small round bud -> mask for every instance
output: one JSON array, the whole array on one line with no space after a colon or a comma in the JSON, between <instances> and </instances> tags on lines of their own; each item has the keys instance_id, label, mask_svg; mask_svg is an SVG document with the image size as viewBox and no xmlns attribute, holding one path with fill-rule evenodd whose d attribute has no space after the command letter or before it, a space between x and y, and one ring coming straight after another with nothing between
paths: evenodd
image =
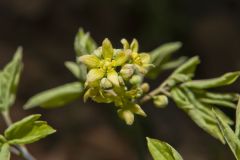
<instances>
[{"instance_id":1,"label":"small round bud","mask_svg":"<svg viewBox=\"0 0 240 160\"><path fill-rule=\"evenodd\" d=\"M141 86L142 91L145 93L147 93L150 89L150 87L148 83L143 83Z\"/></svg>"},{"instance_id":2,"label":"small round bud","mask_svg":"<svg viewBox=\"0 0 240 160\"><path fill-rule=\"evenodd\" d=\"M134 114L129 110L120 109L119 111L118 109L118 113L119 117L125 121L127 125L132 125L134 121Z\"/></svg>"},{"instance_id":3,"label":"small round bud","mask_svg":"<svg viewBox=\"0 0 240 160\"><path fill-rule=\"evenodd\" d=\"M100 82L100 87L103 89L108 89L112 88L112 83L106 78L102 78Z\"/></svg>"},{"instance_id":4,"label":"small round bud","mask_svg":"<svg viewBox=\"0 0 240 160\"><path fill-rule=\"evenodd\" d=\"M168 99L167 96L163 95L157 95L159 96L154 96L153 101L154 99L154 103L157 108L165 108L166 107L168 103Z\"/></svg>"},{"instance_id":5,"label":"small round bud","mask_svg":"<svg viewBox=\"0 0 240 160\"><path fill-rule=\"evenodd\" d=\"M123 79L125 79L125 80L130 78L134 73L134 65L130 64L125 64L127 65L124 65L120 71L120 73Z\"/></svg>"},{"instance_id":6,"label":"small round bud","mask_svg":"<svg viewBox=\"0 0 240 160\"><path fill-rule=\"evenodd\" d=\"M130 83L134 85L140 84L142 81L142 77L139 75L135 75L131 77L133 78L130 79Z\"/></svg>"}]
</instances>

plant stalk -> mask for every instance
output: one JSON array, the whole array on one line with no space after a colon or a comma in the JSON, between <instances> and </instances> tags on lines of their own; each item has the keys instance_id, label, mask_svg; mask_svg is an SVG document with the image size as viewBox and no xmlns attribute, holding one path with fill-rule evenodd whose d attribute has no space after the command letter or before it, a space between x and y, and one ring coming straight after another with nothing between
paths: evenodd
<instances>
[{"instance_id":1,"label":"plant stalk","mask_svg":"<svg viewBox=\"0 0 240 160\"><path fill-rule=\"evenodd\" d=\"M19 155L17 156L21 156L21 157L25 159L23 160L36 160L36 158L32 156L28 150L27 150L26 146L22 145L15 145L15 147L10 151L15 151L12 153ZM2 111L2 115L4 120L8 127L12 125L12 123L13 125L12 120L10 116L9 111L4 111L3 113Z\"/></svg>"},{"instance_id":2,"label":"plant stalk","mask_svg":"<svg viewBox=\"0 0 240 160\"><path fill-rule=\"evenodd\" d=\"M166 87L167 83L167 81L164 81L160 86L153 90L142 98L140 101L140 103L144 103L151 99L155 96L161 93L169 97L171 97L171 94L167 91L165 87Z\"/></svg>"}]
</instances>

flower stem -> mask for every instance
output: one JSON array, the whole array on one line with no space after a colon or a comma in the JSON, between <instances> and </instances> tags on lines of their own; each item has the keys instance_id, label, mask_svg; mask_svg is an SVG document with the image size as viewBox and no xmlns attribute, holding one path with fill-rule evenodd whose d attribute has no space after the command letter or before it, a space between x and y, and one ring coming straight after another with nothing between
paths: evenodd
<instances>
[{"instance_id":1,"label":"flower stem","mask_svg":"<svg viewBox=\"0 0 240 160\"><path fill-rule=\"evenodd\" d=\"M32 156L24 145L17 145L10 151L14 151L13 153L17 154L17 155L22 157L23 158L25 159L23 160L35 160L37 159ZM1 113L3 114L2 115L4 120L8 127L12 125L13 124L10 116L9 111L5 111Z\"/></svg>"},{"instance_id":2,"label":"flower stem","mask_svg":"<svg viewBox=\"0 0 240 160\"><path fill-rule=\"evenodd\" d=\"M142 98L140 101L140 103L144 103L151 99L155 96L161 93L169 97L171 97L171 94L167 91L166 87L167 83L167 81L164 81L160 86L153 90Z\"/></svg>"}]
</instances>

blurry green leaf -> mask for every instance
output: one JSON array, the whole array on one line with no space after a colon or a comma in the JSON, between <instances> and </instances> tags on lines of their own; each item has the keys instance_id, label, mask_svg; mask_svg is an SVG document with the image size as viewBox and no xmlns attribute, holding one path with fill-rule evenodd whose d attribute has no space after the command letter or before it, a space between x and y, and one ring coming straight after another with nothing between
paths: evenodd
<instances>
[{"instance_id":1,"label":"blurry green leaf","mask_svg":"<svg viewBox=\"0 0 240 160\"><path fill-rule=\"evenodd\" d=\"M3 111L7 110L10 106L14 103L18 84L19 83L20 75L23 65L21 59L22 61L22 49L23 48L19 47L16 52L13 58L5 67L0 73L0 110Z\"/></svg>"},{"instance_id":2,"label":"blurry green leaf","mask_svg":"<svg viewBox=\"0 0 240 160\"><path fill-rule=\"evenodd\" d=\"M80 71L79 78L81 81L81 82L85 82L86 81L87 73L87 66L84 64L79 64Z\"/></svg>"},{"instance_id":3,"label":"blurry green leaf","mask_svg":"<svg viewBox=\"0 0 240 160\"><path fill-rule=\"evenodd\" d=\"M218 139L223 143L225 143L225 142L219 129L218 130L218 125L214 115L211 111L211 107L210 109L208 105L206 105L202 104L195 96L193 92L189 89L187 88L183 88L183 89L191 104L192 104L196 107L197 111L192 113L190 113L190 117L202 128L207 132L214 137Z\"/></svg>"},{"instance_id":4,"label":"blurry green leaf","mask_svg":"<svg viewBox=\"0 0 240 160\"><path fill-rule=\"evenodd\" d=\"M186 57L181 57L175 60L172 60L172 54L182 47L182 43L180 42L170 42L172 43L167 43L162 45L156 49L150 52L151 59L151 63L156 67L151 68L151 69L147 75L149 78L154 79L161 73L159 72L165 71L163 70L173 69L177 67L183 63L186 59Z\"/></svg>"},{"instance_id":5,"label":"blurry green leaf","mask_svg":"<svg viewBox=\"0 0 240 160\"><path fill-rule=\"evenodd\" d=\"M187 57L183 56L181 57L179 57L179 58L168 62L163 64L161 67L162 70L168 70L176 68L183 64L187 59Z\"/></svg>"},{"instance_id":6,"label":"blurry green leaf","mask_svg":"<svg viewBox=\"0 0 240 160\"><path fill-rule=\"evenodd\" d=\"M219 100L232 101L230 102L237 101L239 97L239 94L235 93L221 93L209 92L204 90L198 89L196 89L194 90L199 97L203 97L211 99Z\"/></svg>"},{"instance_id":7,"label":"blurry green leaf","mask_svg":"<svg viewBox=\"0 0 240 160\"><path fill-rule=\"evenodd\" d=\"M160 141L156 139L152 139L147 137L148 147L151 154L154 160L183 160L183 159L179 153L172 147L168 144L164 142Z\"/></svg>"},{"instance_id":8,"label":"blurry green leaf","mask_svg":"<svg viewBox=\"0 0 240 160\"><path fill-rule=\"evenodd\" d=\"M179 73L187 75L192 78L193 77L197 66L200 62L200 60L198 56L197 56L190 58L190 59L179 67L173 72L172 77L175 74Z\"/></svg>"},{"instance_id":9,"label":"blurry green leaf","mask_svg":"<svg viewBox=\"0 0 240 160\"><path fill-rule=\"evenodd\" d=\"M80 73L81 74L80 69L80 68L79 64L75 63L76 62L67 61L66 60L65 65L69 70L76 78L80 79L80 75L81 77Z\"/></svg>"},{"instance_id":10,"label":"blurry green leaf","mask_svg":"<svg viewBox=\"0 0 240 160\"><path fill-rule=\"evenodd\" d=\"M211 79L201 80L196 80L187 82L183 84L182 85L182 86L191 88L204 89L219 87L229 85L235 82L240 75L240 72L230 72L232 73L227 73L220 77Z\"/></svg>"},{"instance_id":11,"label":"blurry green leaf","mask_svg":"<svg viewBox=\"0 0 240 160\"><path fill-rule=\"evenodd\" d=\"M197 66L200 62L199 58L196 56L191 58L179 67L167 78L166 83L168 86L168 87L172 88L173 87L179 83L184 83L182 82L190 81L193 76L195 75L195 71Z\"/></svg>"},{"instance_id":12,"label":"blurry green leaf","mask_svg":"<svg viewBox=\"0 0 240 160\"><path fill-rule=\"evenodd\" d=\"M5 143L6 144L1 145L0 150L0 160L10 160L10 148L9 144Z\"/></svg>"},{"instance_id":13,"label":"blurry green leaf","mask_svg":"<svg viewBox=\"0 0 240 160\"><path fill-rule=\"evenodd\" d=\"M222 111L216 107L212 107L213 110L214 108L214 110L219 116L220 117L229 125L233 125L234 123L234 121L230 118Z\"/></svg>"},{"instance_id":14,"label":"blurry green leaf","mask_svg":"<svg viewBox=\"0 0 240 160\"><path fill-rule=\"evenodd\" d=\"M180 83L181 83L191 80L191 77L187 76L189 75L178 73L172 75L167 79L167 83L169 87L172 87Z\"/></svg>"},{"instance_id":15,"label":"blurry green leaf","mask_svg":"<svg viewBox=\"0 0 240 160\"><path fill-rule=\"evenodd\" d=\"M231 149L237 160L240 160L240 141L233 131L225 121L215 112L215 115L218 121L218 124L221 131L226 141Z\"/></svg>"},{"instance_id":16,"label":"blurry green leaf","mask_svg":"<svg viewBox=\"0 0 240 160\"><path fill-rule=\"evenodd\" d=\"M80 56L86 54L91 54L97 47L96 43L90 35L89 33L85 33L83 29L81 28L80 28L75 38L74 46L76 54L76 56ZM86 81L87 69L85 65L83 64L79 64L80 71L79 74L79 79L83 82L85 82Z\"/></svg>"},{"instance_id":17,"label":"blurry green leaf","mask_svg":"<svg viewBox=\"0 0 240 160\"><path fill-rule=\"evenodd\" d=\"M207 105L205 105L198 101L193 92L186 88L181 89L176 87L171 90L171 94L173 99L176 103L178 107L184 110L196 124L208 133L214 137L218 139L223 143L224 143L224 140L220 131L218 127L218 125L214 115L211 110L211 108ZM227 116L222 113L222 116L227 119ZM231 123L231 121L227 121L230 123Z\"/></svg>"},{"instance_id":18,"label":"blurry green leaf","mask_svg":"<svg viewBox=\"0 0 240 160\"><path fill-rule=\"evenodd\" d=\"M240 139L240 97L239 99L236 110L236 121L235 132L236 136Z\"/></svg>"},{"instance_id":19,"label":"blurry green leaf","mask_svg":"<svg viewBox=\"0 0 240 160\"><path fill-rule=\"evenodd\" d=\"M187 57L181 57L175 60L170 60L158 66L155 66L151 68L151 71L150 69L147 75L147 77L152 79L156 79L157 77L162 71L174 69L178 67L184 63L187 59Z\"/></svg>"},{"instance_id":20,"label":"blurry green leaf","mask_svg":"<svg viewBox=\"0 0 240 160\"><path fill-rule=\"evenodd\" d=\"M154 50L150 52L151 56L151 60L154 65L159 65L162 61L163 63L164 59L168 58L170 56L175 52L182 47L182 43L180 42L169 42L171 43L167 43L162 45Z\"/></svg>"},{"instance_id":21,"label":"blurry green leaf","mask_svg":"<svg viewBox=\"0 0 240 160\"><path fill-rule=\"evenodd\" d=\"M222 106L231 108L235 109L236 108L236 104L233 103L228 101L223 100L219 100L207 98L199 98L199 101L203 103L217 105L218 106Z\"/></svg>"},{"instance_id":22,"label":"blurry green leaf","mask_svg":"<svg viewBox=\"0 0 240 160\"><path fill-rule=\"evenodd\" d=\"M171 90L171 95L173 99L179 108L180 108L187 112L190 109L194 109L194 105L189 102L188 98L183 91L179 88L176 87Z\"/></svg>"},{"instance_id":23,"label":"blurry green leaf","mask_svg":"<svg viewBox=\"0 0 240 160\"><path fill-rule=\"evenodd\" d=\"M188 114L191 118L198 126L217 139L219 139L224 145L225 143L224 138L223 138L221 133L216 123L212 118L212 117L207 116L205 113L200 110L196 109L195 109L188 111Z\"/></svg>"},{"instance_id":24,"label":"blurry green leaf","mask_svg":"<svg viewBox=\"0 0 240 160\"><path fill-rule=\"evenodd\" d=\"M28 102L24 105L24 109L29 109L35 107L40 106L44 108L49 108L60 107L66 104L71 102L79 97L83 91L83 85L79 82L72 82L74 83L69 83L43 92L39 93L28 100Z\"/></svg>"},{"instance_id":25,"label":"blurry green leaf","mask_svg":"<svg viewBox=\"0 0 240 160\"><path fill-rule=\"evenodd\" d=\"M80 56L85 54L89 54L93 52L96 48L96 43L92 38L89 33L85 33L83 29L81 28L80 28L75 38L74 46L76 53L77 56Z\"/></svg>"},{"instance_id":26,"label":"blurry green leaf","mask_svg":"<svg viewBox=\"0 0 240 160\"><path fill-rule=\"evenodd\" d=\"M25 118L17 122L13 123L10 127L5 130L4 135L6 139L7 139L9 144L29 144L39 140L55 132L55 130L46 123L48 122L42 121L38 121L41 115L37 114L36 115L32 115Z\"/></svg>"}]
</instances>

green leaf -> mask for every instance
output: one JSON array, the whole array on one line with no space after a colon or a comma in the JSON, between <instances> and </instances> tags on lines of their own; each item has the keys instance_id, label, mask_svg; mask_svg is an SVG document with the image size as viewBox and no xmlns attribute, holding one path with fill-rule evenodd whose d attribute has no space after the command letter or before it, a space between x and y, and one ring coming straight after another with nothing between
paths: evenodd
<instances>
[{"instance_id":1,"label":"green leaf","mask_svg":"<svg viewBox=\"0 0 240 160\"><path fill-rule=\"evenodd\" d=\"M194 105L189 102L188 98L183 91L179 88L176 87L171 90L171 95L173 99L179 108L180 108L187 112L190 109L194 109Z\"/></svg>"},{"instance_id":2,"label":"green leaf","mask_svg":"<svg viewBox=\"0 0 240 160\"><path fill-rule=\"evenodd\" d=\"M17 144L21 145L22 144L29 144L39 140L46 137L47 136L56 132L53 128L48 125L47 122L37 120L42 116L38 114L35 115L31 115L17 122L13 123L10 127L5 130L4 135L6 139L7 139L9 144Z\"/></svg>"},{"instance_id":3,"label":"green leaf","mask_svg":"<svg viewBox=\"0 0 240 160\"><path fill-rule=\"evenodd\" d=\"M183 64L173 72L172 77L175 74L179 73L188 75L189 77L193 77L195 72L196 68L200 62L200 60L198 56L197 56L190 58L188 61Z\"/></svg>"},{"instance_id":4,"label":"green leaf","mask_svg":"<svg viewBox=\"0 0 240 160\"><path fill-rule=\"evenodd\" d=\"M237 80L240 75L240 72L229 72L231 73L227 73L217 78L208 79L204 80L196 80L187 82L183 84L182 85L182 86L191 88L204 89L213 88L229 85L233 83Z\"/></svg>"},{"instance_id":5,"label":"green leaf","mask_svg":"<svg viewBox=\"0 0 240 160\"><path fill-rule=\"evenodd\" d=\"M80 28L75 38L74 46L75 50L77 56L80 56L85 54L89 54L93 52L96 48L97 47L96 43L90 35L89 33L85 33L83 29L81 28Z\"/></svg>"},{"instance_id":6,"label":"green leaf","mask_svg":"<svg viewBox=\"0 0 240 160\"><path fill-rule=\"evenodd\" d=\"M239 99L236 110L236 121L235 132L236 136L240 139L240 97Z\"/></svg>"},{"instance_id":7,"label":"green leaf","mask_svg":"<svg viewBox=\"0 0 240 160\"><path fill-rule=\"evenodd\" d=\"M176 87L171 90L171 94L173 99L176 103L179 108L183 109L196 124L201 128L214 137L218 139L223 143L225 143L225 142L221 133L221 132L218 127L218 124L213 113L212 112L210 107L209 106L202 103L197 99L192 91L186 88L178 88ZM228 123L232 123L227 116L223 113L222 112L222 117L223 117L228 120Z\"/></svg>"},{"instance_id":8,"label":"green leaf","mask_svg":"<svg viewBox=\"0 0 240 160\"><path fill-rule=\"evenodd\" d=\"M183 56L181 57L180 57L174 60L164 63L161 67L162 70L168 70L176 68L183 64L185 61L186 63L187 57Z\"/></svg>"},{"instance_id":9,"label":"green leaf","mask_svg":"<svg viewBox=\"0 0 240 160\"><path fill-rule=\"evenodd\" d=\"M84 83L86 81L87 75L87 66L84 64L79 64L80 72L80 77L79 78L82 83Z\"/></svg>"},{"instance_id":10,"label":"green leaf","mask_svg":"<svg viewBox=\"0 0 240 160\"><path fill-rule=\"evenodd\" d=\"M217 114L229 125L233 125L234 123L235 122L222 111L218 108L216 107L212 107L212 109L214 109Z\"/></svg>"},{"instance_id":11,"label":"green leaf","mask_svg":"<svg viewBox=\"0 0 240 160\"><path fill-rule=\"evenodd\" d=\"M76 78L80 79L81 75L80 67L79 64L75 63L76 62L67 61L63 64L65 64L66 68L68 68L68 69Z\"/></svg>"},{"instance_id":12,"label":"green leaf","mask_svg":"<svg viewBox=\"0 0 240 160\"><path fill-rule=\"evenodd\" d=\"M156 139L152 139L147 137L148 147L151 154L154 160L183 160L183 159L179 153L172 147L168 144L164 142L160 141Z\"/></svg>"},{"instance_id":13,"label":"green leaf","mask_svg":"<svg viewBox=\"0 0 240 160\"><path fill-rule=\"evenodd\" d=\"M49 108L60 107L66 105L66 104L71 102L79 97L83 91L83 85L79 82L72 82L74 83L70 83L51 89L47 90L43 92L39 93L28 100L26 104L24 105L24 109L28 109L33 108L39 106L45 108Z\"/></svg>"},{"instance_id":14,"label":"green leaf","mask_svg":"<svg viewBox=\"0 0 240 160\"><path fill-rule=\"evenodd\" d=\"M151 52L150 53L151 59L151 63L156 67L151 68L148 73L147 76L152 79L155 79L162 71L176 68L177 67L182 64L186 59L186 57L181 57L175 60L172 60L172 56L174 52L181 48L182 44L181 42L170 42L172 43L167 43L162 45L156 49Z\"/></svg>"},{"instance_id":15,"label":"green leaf","mask_svg":"<svg viewBox=\"0 0 240 160\"><path fill-rule=\"evenodd\" d=\"M194 91L199 97L203 97L211 99L219 100L232 101L230 102L238 101L239 97L239 94L235 93L219 93L204 91L206 90L195 89Z\"/></svg>"},{"instance_id":16,"label":"green leaf","mask_svg":"<svg viewBox=\"0 0 240 160\"><path fill-rule=\"evenodd\" d=\"M91 54L97 47L96 43L90 35L89 33L85 33L83 29L81 28L80 28L75 38L74 46L77 58L78 57L87 54ZM87 69L85 65L83 64L79 64L80 71L79 74L79 79L82 81L80 82L84 82L86 81Z\"/></svg>"},{"instance_id":17,"label":"green leaf","mask_svg":"<svg viewBox=\"0 0 240 160\"><path fill-rule=\"evenodd\" d=\"M23 67L22 60L22 49L23 48L19 47L16 52L13 58L5 67L0 73L0 110L3 111L8 110L10 106L14 103L16 95L17 87L19 82L21 71Z\"/></svg>"},{"instance_id":18,"label":"green leaf","mask_svg":"<svg viewBox=\"0 0 240 160\"><path fill-rule=\"evenodd\" d=\"M0 160L10 160L10 148L9 144L6 143L4 144L0 147Z\"/></svg>"},{"instance_id":19,"label":"green leaf","mask_svg":"<svg viewBox=\"0 0 240 160\"><path fill-rule=\"evenodd\" d=\"M236 108L236 104L233 103L225 100L219 100L207 98L199 98L199 101L203 103L210 104L214 105L227 107L235 109Z\"/></svg>"},{"instance_id":20,"label":"green leaf","mask_svg":"<svg viewBox=\"0 0 240 160\"><path fill-rule=\"evenodd\" d=\"M180 83L181 83L191 80L191 77L187 76L189 75L178 73L172 75L167 79L167 83L169 87L172 87Z\"/></svg>"},{"instance_id":21,"label":"green leaf","mask_svg":"<svg viewBox=\"0 0 240 160\"><path fill-rule=\"evenodd\" d=\"M198 56L196 56L191 58L179 67L167 78L166 83L171 88L178 84L178 83L182 83L188 81L189 81L194 77L196 68L200 61Z\"/></svg>"},{"instance_id":22,"label":"green leaf","mask_svg":"<svg viewBox=\"0 0 240 160\"><path fill-rule=\"evenodd\" d=\"M171 55L182 47L182 43L180 42L169 42L171 43L167 43L162 45L154 50L150 52L151 56L151 60L154 65L158 65Z\"/></svg>"},{"instance_id":23,"label":"green leaf","mask_svg":"<svg viewBox=\"0 0 240 160\"><path fill-rule=\"evenodd\" d=\"M229 126L217 113L213 111L215 114L217 121L218 119L218 124L221 131L225 139L233 153L237 160L240 160L240 141L233 131Z\"/></svg>"}]
</instances>

